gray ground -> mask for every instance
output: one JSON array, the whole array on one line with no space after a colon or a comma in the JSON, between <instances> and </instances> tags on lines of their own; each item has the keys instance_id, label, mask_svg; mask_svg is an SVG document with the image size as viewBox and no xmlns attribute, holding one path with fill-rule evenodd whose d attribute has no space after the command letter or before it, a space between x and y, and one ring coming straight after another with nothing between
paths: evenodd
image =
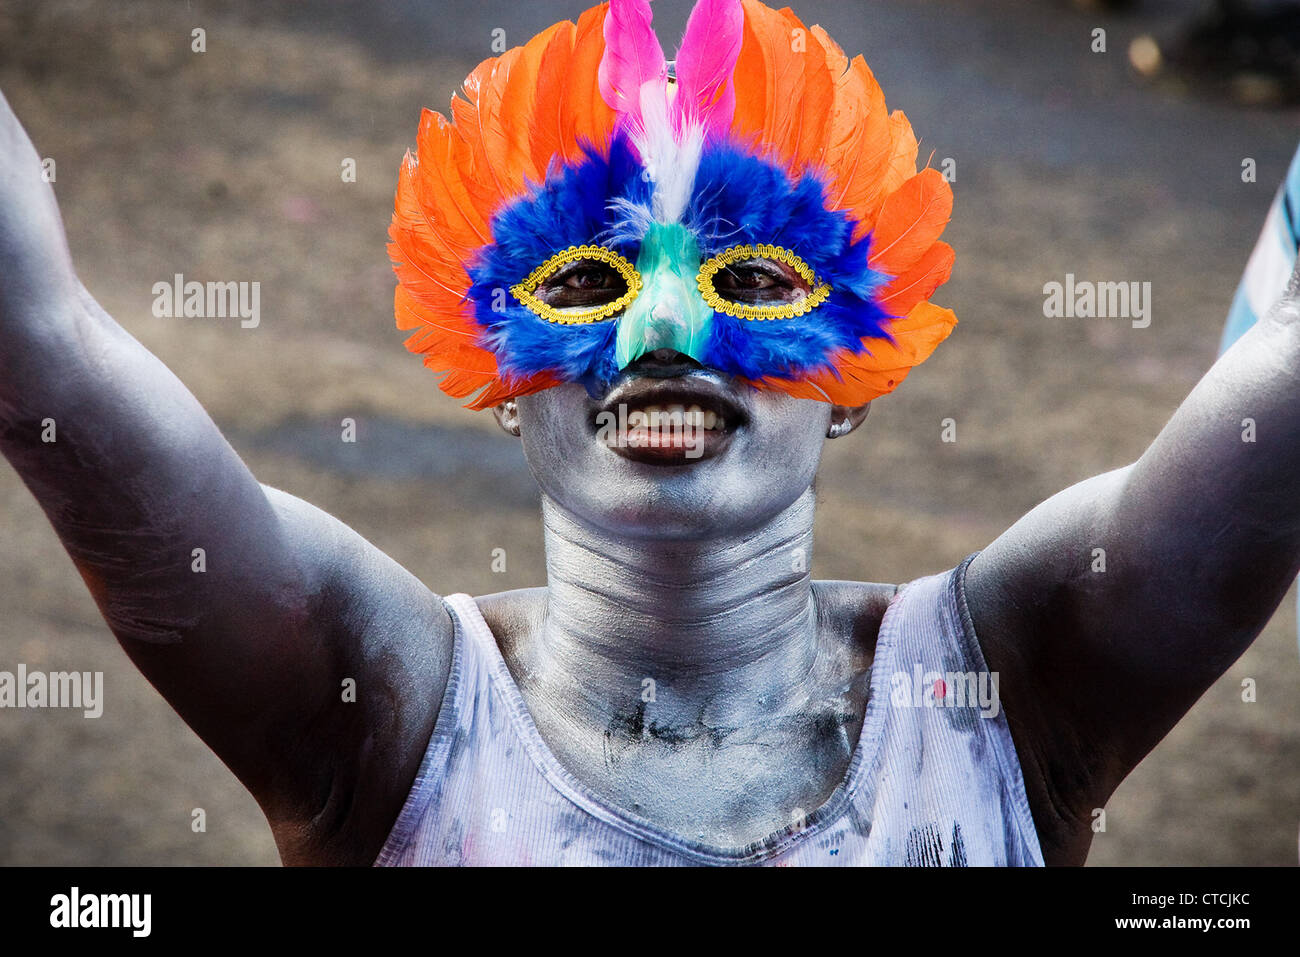
<instances>
[{"instance_id":1,"label":"gray ground","mask_svg":"<svg viewBox=\"0 0 1300 957\"><path fill-rule=\"evenodd\" d=\"M583 5L554 2L303 3L9 0L0 6L0 85L57 172L57 189L81 276L103 304L188 384L262 480L300 495L349 522L440 592L485 592L540 583L543 572L535 495L516 444L439 393L393 327L385 237L398 163L424 106L441 109L501 26L511 45ZM922 137L922 155L956 159L955 276L939 299L963 320L952 339L893 396L877 403L862 435L832 445L822 472L817 576L898 582L951 567L1056 489L1135 459L1212 360L1229 299L1300 131L1298 114L1250 112L1135 80L1124 53L1135 33L1167 27L1191 6L1167 0L1128 20L1080 14L1057 2L898 0L873 4L807 0L798 10L871 63L893 107L905 108ZM98 721L65 712L0 711L0 864L277 863L269 831L251 797L128 664L31 497L10 469L0 466L0 669L103 670L108 703ZM1300 680L1292 594L1259 640L1115 794L1091 864L1295 864L1300 810ZM1042 285L1070 273L1089 279L1151 281L1155 315L1147 330L1109 319L1044 319ZM235 320L155 319L150 287L172 278L261 281L261 326L242 330ZM657 0L664 38L680 32L688 4ZM356 446L337 440L344 416L360 423ZM958 443L940 443L940 420L957 419ZM1108 53L1089 51L1095 26L1107 28ZM1244 157L1257 160L1259 183L1240 181ZM192 28L207 30L207 53L190 52ZM494 547L507 549L507 573L490 571ZM343 158L356 159L357 182L340 181ZM1242 702L1241 681L1257 681L1258 702ZM191 832L191 811L206 810L207 832Z\"/></svg>"}]
</instances>

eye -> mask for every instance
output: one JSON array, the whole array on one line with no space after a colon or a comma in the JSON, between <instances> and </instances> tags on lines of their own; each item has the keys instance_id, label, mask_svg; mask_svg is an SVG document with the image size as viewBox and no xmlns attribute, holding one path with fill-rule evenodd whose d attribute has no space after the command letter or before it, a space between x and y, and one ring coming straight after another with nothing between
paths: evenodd
<instances>
[{"instance_id":1,"label":"eye","mask_svg":"<svg viewBox=\"0 0 1300 957\"><path fill-rule=\"evenodd\" d=\"M733 302L754 304L792 301L803 298L811 291L806 280L791 268L783 264L761 259L750 259L723 267L714 277L713 285L716 292L724 298Z\"/></svg>"},{"instance_id":2,"label":"eye","mask_svg":"<svg viewBox=\"0 0 1300 957\"><path fill-rule=\"evenodd\" d=\"M512 292L521 303L545 320L563 324L578 324L596 322L610 317L626 308L640 291L642 281L634 266L615 251L598 246L570 246L540 266L521 283L511 288Z\"/></svg>"},{"instance_id":3,"label":"eye","mask_svg":"<svg viewBox=\"0 0 1300 957\"><path fill-rule=\"evenodd\" d=\"M544 302L557 308L602 306L615 300L627 292L628 284L621 274L606 263L590 259L580 259L562 268L543 282L536 291L536 296Z\"/></svg>"},{"instance_id":4,"label":"eye","mask_svg":"<svg viewBox=\"0 0 1300 957\"><path fill-rule=\"evenodd\" d=\"M789 250L769 244L747 245L730 248L703 263L696 283L707 304L717 312L748 319L783 319L805 314L823 302L830 294L831 286L820 281L812 269L799 257Z\"/></svg>"}]
</instances>

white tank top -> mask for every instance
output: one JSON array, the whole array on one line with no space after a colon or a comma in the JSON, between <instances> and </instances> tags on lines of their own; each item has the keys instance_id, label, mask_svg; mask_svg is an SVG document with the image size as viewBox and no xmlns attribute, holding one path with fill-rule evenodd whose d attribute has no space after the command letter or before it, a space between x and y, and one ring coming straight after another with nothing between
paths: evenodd
<instances>
[{"instance_id":1,"label":"white tank top","mask_svg":"<svg viewBox=\"0 0 1300 957\"><path fill-rule=\"evenodd\" d=\"M453 663L441 708L416 780L375 865L698 865L702 864L971 866L978 865L1043 865L1041 851L1028 806L1019 761L965 604L962 582L972 556L950 572L913 581L898 590L883 617L873 661L864 723L846 776L825 803L767 839L742 848L717 847L678 835L601 800L566 771L540 736L473 597L456 594L445 599L455 625Z\"/></svg>"}]
</instances>

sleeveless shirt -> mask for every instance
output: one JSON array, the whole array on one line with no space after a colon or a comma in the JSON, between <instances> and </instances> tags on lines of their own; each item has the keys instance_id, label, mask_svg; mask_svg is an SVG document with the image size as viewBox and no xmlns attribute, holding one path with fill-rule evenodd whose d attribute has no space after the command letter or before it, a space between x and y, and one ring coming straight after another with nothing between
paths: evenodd
<instances>
[{"instance_id":1,"label":"sleeveless shirt","mask_svg":"<svg viewBox=\"0 0 1300 957\"><path fill-rule=\"evenodd\" d=\"M951 571L913 581L899 588L883 615L872 665L865 719L845 777L825 803L763 840L744 847L718 847L674 833L600 799L565 769L540 736L495 641L472 596L455 594L444 599L454 622L453 662L435 726L411 791L375 864L390 865L916 865L920 866L1043 865L1012 737L997 699L997 675L988 671L965 602L964 577L973 554Z\"/></svg>"}]
</instances>

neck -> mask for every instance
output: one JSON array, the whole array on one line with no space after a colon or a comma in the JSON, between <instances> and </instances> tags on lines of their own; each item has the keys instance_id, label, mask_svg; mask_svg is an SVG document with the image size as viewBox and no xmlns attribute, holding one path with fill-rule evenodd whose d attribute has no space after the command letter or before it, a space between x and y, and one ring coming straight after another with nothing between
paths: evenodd
<instances>
[{"instance_id":1,"label":"neck","mask_svg":"<svg viewBox=\"0 0 1300 957\"><path fill-rule=\"evenodd\" d=\"M760 527L733 536L694 541L631 540L585 523L549 499L543 501L548 580L547 615L530 658L530 679L554 686L572 719L603 720L653 700L653 711L661 720L735 726L797 709L807 700L806 684L817 657L817 618L808 568L811 554L814 495L809 489L791 506Z\"/></svg>"}]
</instances>

